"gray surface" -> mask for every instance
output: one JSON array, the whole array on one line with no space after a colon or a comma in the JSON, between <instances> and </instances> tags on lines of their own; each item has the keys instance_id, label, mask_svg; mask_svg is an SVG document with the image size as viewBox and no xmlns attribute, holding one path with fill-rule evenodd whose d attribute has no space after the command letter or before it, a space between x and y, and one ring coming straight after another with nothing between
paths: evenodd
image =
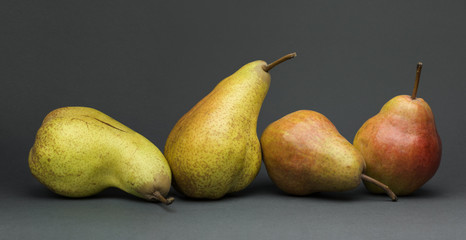
<instances>
[{"instance_id":1,"label":"gray surface","mask_svg":"<svg viewBox=\"0 0 466 240\"><path fill-rule=\"evenodd\" d=\"M2 114L0 128L0 239L101 239L105 238L122 239L180 239L277 239L281 238L314 239L461 239L465 233L465 149L464 70L466 51L466 3L462 1L390 1L382 2L360 1L309 1L219 2L117 1L77 1L71 2L1 1L0 6L0 109ZM43 117L53 109L64 106L79 105L97 108L144 135L162 149L173 124L222 79L250 61L261 59L269 62L291 51L297 51L298 57L272 70L272 84L259 117L258 130L259 135L269 123L290 112L301 109L311 109L321 112L331 120L345 137L351 140L362 123L377 112L383 104L395 95L411 93L416 62L423 61L424 65L418 96L424 98L433 109L444 149L441 166L435 177L413 196L400 198L395 204L385 197L368 194L362 187L350 192L318 194L307 197L293 197L282 194L269 180L264 169L248 189L218 201L192 201L176 195L176 202L168 207L142 201L112 188L92 198L74 200L58 197L41 185L30 175L27 164L27 155Z\"/></svg>"},{"instance_id":2,"label":"gray surface","mask_svg":"<svg viewBox=\"0 0 466 240\"><path fill-rule=\"evenodd\" d=\"M464 194L460 195L444 190L442 185L431 184L418 192L413 196L401 198L399 202L394 203L384 196L374 196L361 189L345 193L335 193L319 194L309 197L291 197L282 194L267 181L259 179L245 191L228 197L219 201L196 201L179 198L169 207L144 202L112 189L90 199L71 200L57 197L37 185L23 188L18 195L3 200L2 204L9 207L2 211L2 232L10 236L18 236L29 239L69 238L74 239L123 239L217 239L410 239L462 239L465 233L464 226L465 221Z\"/></svg>"}]
</instances>

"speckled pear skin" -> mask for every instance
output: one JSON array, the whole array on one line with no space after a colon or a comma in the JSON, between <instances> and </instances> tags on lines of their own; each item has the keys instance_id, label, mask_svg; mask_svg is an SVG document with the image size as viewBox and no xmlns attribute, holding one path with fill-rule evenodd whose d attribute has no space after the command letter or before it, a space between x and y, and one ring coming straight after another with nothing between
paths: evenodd
<instances>
[{"instance_id":1,"label":"speckled pear skin","mask_svg":"<svg viewBox=\"0 0 466 240\"><path fill-rule=\"evenodd\" d=\"M222 81L205 97L199 102L178 121L169 135L165 147L164 153L172 170L176 188L187 196L194 198L219 199L228 193L240 191L250 184L259 172L261 164L261 152L260 143L257 136L257 121L261 106L269 88L270 82L270 75L261 68L267 64L263 61L254 61L244 66L236 72Z\"/></svg>"},{"instance_id":2,"label":"speckled pear skin","mask_svg":"<svg viewBox=\"0 0 466 240\"><path fill-rule=\"evenodd\" d=\"M169 191L171 183L171 173L168 163L157 147L144 137L110 117L95 109L84 107L65 107L54 110L47 115L37 133L34 144L29 153L29 166L32 174L43 184L56 193L68 197L85 197L93 195L109 187L116 187L138 197L151 200L153 192L158 191L165 196Z\"/></svg>"},{"instance_id":3,"label":"speckled pear skin","mask_svg":"<svg viewBox=\"0 0 466 240\"><path fill-rule=\"evenodd\" d=\"M367 164L366 175L376 178L389 186L396 195L408 195L418 189L434 176L439 166L441 157L442 149L441 141L437 131L433 114L431 109L427 103L421 98L411 99L411 96L405 95L400 95L393 98L384 105L379 113L364 123L362 127L358 130L353 142L354 146L359 149L364 156ZM377 193L384 193L379 188L370 183L365 182L365 186L370 192Z\"/></svg>"},{"instance_id":4,"label":"speckled pear skin","mask_svg":"<svg viewBox=\"0 0 466 240\"><path fill-rule=\"evenodd\" d=\"M289 114L269 125L264 131L261 138L264 162L269 176L276 186L286 193L294 195L307 195L317 192L334 192L350 190L356 188L360 183L365 164L363 157L357 149L341 135L332 123L323 115L317 112L309 110L301 110Z\"/></svg>"}]
</instances>

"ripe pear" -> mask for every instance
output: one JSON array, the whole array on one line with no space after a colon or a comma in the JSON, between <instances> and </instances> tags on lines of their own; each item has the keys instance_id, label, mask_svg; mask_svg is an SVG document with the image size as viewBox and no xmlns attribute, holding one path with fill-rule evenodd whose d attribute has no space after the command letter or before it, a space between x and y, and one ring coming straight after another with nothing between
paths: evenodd
<instances>
[{"instance_id":1,"label":"ripe pear","mask_svg":"<svg viewBox=\"0 0 466 240\"><path fill-rule=\"evenodd\" d=\"M263 61L255 61L245 65L233 74L220 82L216 87L181 118L172 129L166 142L164 153L173 172L175 188L187 196L194 198L218 199L229 193L239 191L248 186L257 175L261 165L261 149L256 130L258 117L262 103L268 91L271 79L268 71L278 64L295 56L295 54L289 54L270 64Z\"/></svg>"},{"instance_id":2,"label":"ripe pear","mask_svg":"<svg viewBox=\"0 0 466 240\"><path fill-rule=\"evenodd\" d=\"M289 194L296 195L307 195L318 192L337 192L350 190L356 188L362 180L373 182L385 190L392 199L396 201L396 197L387 186L363 174L365 163L363 155L349 142L341 135L329 119L317 112L309 110L301 110L289 114L270 124L264 131L261 137L263 156L268 175L278 188Z\"/></svg>"},{"instance_id":3,"label":"ripe pear","mask_svg":"<svg viewBox=\"0 0 466 240\"><path fill-rule=\"evenodd\" d=\"M29 153L29 166L32 174L43 184L57 194L69 197L84 197L93 195L109 187L115 187L138 197L151 201L156 200L170 205L174 198L165 198L171 187L171 171L166 160L157 147L146 138L98 110L86 107L63 107L50 112L45 118L37 133L34 144Z\"/></svg>"},{"instance_id":4,"label":"ripe pear","mask_svg":"<svg viewBox=\"0 0 466 240\"><path fill-rule=\"evenodd\" d=\"M369 176L374 177L389 185L397 195L408 195L418 189L430 179L433 177L439 166L441 157L442 148L440 138L437 131L433 114L429 105L421 98L416 97L422 65L420 62L417 67L417 71L415 85L411 96L405 95L400 95L393 98L384 105L378 114L366 121L359 130L356 135L353 142L355 147L359 149L365 158L367 166L366 172ZM372 192L377 193L381 191L370 184L366 184L367 189Z\"/></svg>"}]
</instances>

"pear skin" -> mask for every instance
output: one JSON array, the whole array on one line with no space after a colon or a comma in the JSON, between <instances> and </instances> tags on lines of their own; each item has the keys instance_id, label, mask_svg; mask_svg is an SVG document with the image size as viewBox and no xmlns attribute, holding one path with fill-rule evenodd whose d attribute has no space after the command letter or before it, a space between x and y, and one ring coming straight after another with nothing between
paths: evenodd
<instances>
[{"instance_id":1,"label":"pear skin","mask_svg":"<svg viewBox=\"0 0 466 240\"><path fill-rule=\"evenodd\" d=\"M268 72L272 67L265 62L259 60L247 64L230 76L223 80L206 96L200 101L179 120L173 128L168 137L165 147L164 153L172 170L176 189L189 197L195 198L218 199L228 193L240 191L249 185L259 172L261 164L261 149L256 130L258 117L262 104L270 85L271 78ZM279 60L283 61L295 56L295 54L290 54Z\"/></svg>"},{"instance_id":2,"label":"pear skin","mask_svg":"<svg viewBox=\"0 0 466 240\"><path fill-rule=\"evenodd\" d=\"M352 190L361 183L361 175L364 169L364 159L360 152L340 134L333 124L323 115L317 112L309 110L301 110L289 114L269 125L264 131L261 137L261 141L264 157L264 161L269 177L284 192L294 195L306 195L317 192L330 192Z\"/></svg>"},{"instance_id":3,"label":"pear skin","mask_svg":"<svg viewBox=\"0 0 466 240\"><path fill-rule=\"evenodd\" d=\"M378 114L366 121L358 131L353 142L355 147L359 149L364 156L367 163L366 174L379 180L385 183L398 195L409 195L418 189L434 176L440 164L442 149L441 141L436 126L433 113L427 102L422 99L416 97L422 65L420 62L417 67L416 80L412 95L400 95L393 98L384 105ZM366 183L366 188L371 192L380 194L380 190L376 188L370 183Z\"/></svg>"},{"instance_id":4,"label":"pear skin","mask_svg":"<svg viewBox=\"0 0 466 240\"><path fill-rule=\"evenodd\" d=\"M367 164L366 175L376 178L389 186L398 195L409 195L423 185L434 176L439 166L442 152L441 141L436 128L433 114L431 109L427 103L421 98L411 99L411 96L405 95L401 95L393 98L384 105L379 113L364 123L357 133L354 140L354 146L360 150L364 156ZM379 189L369 183L365 185L371 192L380 193Z\"/></svg>"},{"instance_id":5,"label":"pear skin","mask_svg":"<svg viewBox=\"0 0 466 240\"><path fill-rule=\"evenodd\" d=\"M169 193L171 182L171 171L167 162L163 155L155 145L141 135L101 112L92 108L82 107L65 107L54 110L45 117L42 124L37 133L34 144L29 153L29 166L32 174L43 184L56 193L68 197L85 197L93 195L109 187L116 187L138 197L148 200L157 200L168 204L172 202L172 198L167 199L163 198Z\"/></svg>"}]
</instances>

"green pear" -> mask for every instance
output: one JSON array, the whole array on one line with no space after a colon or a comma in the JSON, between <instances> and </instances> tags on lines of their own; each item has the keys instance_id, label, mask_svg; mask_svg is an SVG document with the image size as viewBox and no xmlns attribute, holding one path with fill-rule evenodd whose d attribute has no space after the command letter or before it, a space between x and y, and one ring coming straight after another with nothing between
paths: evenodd
<instances>
[{"instance_id":1,"label":"green pear","mask_svg":"<svg viewBox=\"0 0 466 240\"><path fill-rule=\"evenodd\" d=\"M37 133L34 144L29 153L29 166L32 174L43 184L56 193L68 197L84 197L93 195L109 187L115 187L133 195L150 201L157 200L166 204L170 204L174 198L165 198L171 187L171 171L166 160L157 147L146 138L98 110L85 107L63 107L50 112L45 118Z\"/></svg>"},{"instance_id":2,"label":"green pear","mask_svg":"<svg viewBox=\"0 0 466 240\"><path fill-rule=\"evenodd\" d=\"M257 175L261 165L261 149L256 130L258 117L262 103L267 93L270 83L270 76L268 71L276 65L288 59L293 58L296 54L292 53L268 65L263 61L255 61L245 65L236 72L219 83L216 87L181 118L172 129L166 142L164 153L172 170L176 189L189 197L196 198L218 199L229 193L239 191L248 186Z\"/></svg>"},{"instance_id":3,"label":"green pear","mask_svg":"<svg viewBox=\"0 0 466 240\"><path fill-rule=\"evenodd\" d=\"M434 176L439 166L441 157L442 149L441 141L436 128L434 117L432 111L427 102L422 99L416 97L422 65L420 62L417 67L417 71L415 85L411 96L405 95L400 95L393 98L384 105L378 114L366 121L359 130L356 135L353 142L355 147L359 149L366 159L367 167L366 171L367 175L374 177L389 185L397 195L407 195L412 193L423 185ZM379 193L379 189L370 184L365 185L370 192Z\"/></svg>"},{"instance_id":4,"label":"green pear","mask_svg":"<svg viewBox=\"0 0 466 240\"><path fill-rule=\"evenodd\" d=\"M301 110L289 114L270 124L264 131L261 137L263 156L268 175L278 188L289 194L296 195L307 195L318 192L336 192L354 189L360 184L361 180L374 182L384 189L394 201L396 197L387 186L363 174L365 163L363 155L339 133L335 126L323 115L317 112L309 110Z\"/></svg>"}]
</instances>

